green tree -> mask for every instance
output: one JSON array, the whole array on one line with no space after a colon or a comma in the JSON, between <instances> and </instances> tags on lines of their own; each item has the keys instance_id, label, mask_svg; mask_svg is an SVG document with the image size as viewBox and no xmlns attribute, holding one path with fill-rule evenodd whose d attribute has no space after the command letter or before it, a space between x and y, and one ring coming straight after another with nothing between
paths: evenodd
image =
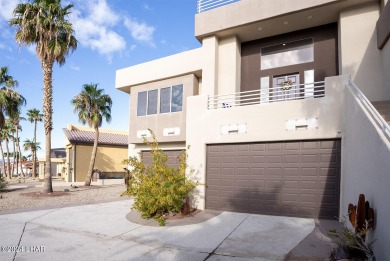
<instances>
[{"instance_id":1,"label":"green tree","mask_svg":"<svg viewBox=\"0 0 390 261\"><path fill-rule=\"evenodd\" d=\"M127 194L134 197L134 201L133 208L138 210L141 214L143 218L153 218L157 220L160 225L165 225L165 214L172 212L179 212L182 208L185 201L198 183L191 181L186 173L188 165L187 162L187 153L184 149L178 160L178 167L172 167L167 164L168 157L160 148L153 132L149 130L152 134L152 143L144 139L144 143L151 149L152 161L150 165L144 164L141 153L136 158L135 156L123 161L123 163L129 165L131 178L127 187ZM193 173L191 169L190 174Z\"/></svg>"},{"instance_id":2,"label":"green tree","mask_svg":"<svg viewBox=\"0 0 390 261\"><path fill-rule=\"evenodd\" d=\"M94 128L95 132L95 136L93 148L90 162L85 182L85 186L90 186L92 174L95 162L98 143L99 135L99 128L102 124L104 118L107 122L111 122L111 111L112 101L109 95L105 94L103 89L97 89L98 84L91 84L84 84L81 93L77 95L71 100L71 104L73 105L75 113L78 113L79 121L83 124L87 123L89 127Z\"/></svg>"},{"instance_id":3,"label":"green tree","mask_svg":"<svg viewBox=\"0 0 390 261\"><path fill-rule=\"evenodd\" d=\"M35 44L37 55L40 60L43 71L43 108L45 136L45 160L46 158L43 192L48 193L53 192L52 184L50 155L51 149L52 114L53 114L52 103L53 97L52 76L54 63L57 62L60 66L64 64L67 56L77 48L77 41L74 35L73 25L67 19L73 6L71 3L63 7L60 0L32 0L31 2L18 4L13 12L13 18L9 21L10 26L14 26L16 30L15 40L20 44L29 46Z\"/></svg>"},{"instance_id":4,"label":"green tree","mask_svg":"<svg viewBox=\"0 0 390 261\"><path fill-rule=\"evenodd\" d=\"M6 116L11 116L9 115L13 113L13 107L11 106L15 104L10 104L13 100L17 100L18 96L18 93L13 90L13 88L18 86L18 82L17 81L13 79L13 77L8 74L8 67L1 67L0 70L0 129L2 129L4 125Z\"/></svg>"},{"instance_id":5,"label":"green tree","mask_svg":"<svg viewBox=\"0 0 390 261\"><path fill-rule=\"evenodd\" d=\"M43 119L43 114L37 109L34 108L29 110L28 109L27 114L28 120L32 123L34 123L34 143L36 143L36 136L37 122L41 122ZM35 151L33 152L32 152L34 156L33 159L33 177L34 177L38 176L36 174L36 151Z\"/></svg>"},{"instance_id":6,"label":"green tree","mask_svg":"<svg viewBox=\"0 0 390 261\"><path fill-rule=\"evenodd\" d=\"M26 139L23 143L23 147L25 151L31 151L32 153L32 157L34 161L35 158L35 154L37 150L41 149L40 144L39 142L35 142L34 140Z\"/></svg>"}]
</instances>

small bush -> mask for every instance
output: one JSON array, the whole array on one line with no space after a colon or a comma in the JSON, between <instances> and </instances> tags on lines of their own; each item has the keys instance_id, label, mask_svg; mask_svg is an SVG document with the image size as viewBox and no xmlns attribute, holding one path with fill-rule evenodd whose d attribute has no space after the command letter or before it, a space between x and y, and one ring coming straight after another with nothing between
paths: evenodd
<instances>
[{"instance_id":1,"label":"small bush","mask_svg":"<svg viewBox=\"0 0 390 261\"><path fill-rule=\"evenodd\" d=\"M0 177L0 191L4 191L7 187L8 184L3 177Z\"/></svg>"},{"instance_id":2,"label":"small bush","mask_svg":"<svg viewBox=\"0 0 390 261\"><path fill-rule=\"evenodd\" d=\"M150 147L152 155L152 164L148 165L144 164L141 157L131 157L123 162L130 166L130 176L131 178L127 187L127 194L135 198L133 208L139 211L143 218L153 218L157 220L160 225L165 225L165 214L172 212L179 212L181 209L186 198L197 184L189 179L186 174L187 164L187 153L185 149L178 159L179 167L171 167L167 165L168 156L158 147L158 143L153 132L149 130L152 134L153 141L151 142L144 139L145 144Z\"/></svg>"}]
</instances>

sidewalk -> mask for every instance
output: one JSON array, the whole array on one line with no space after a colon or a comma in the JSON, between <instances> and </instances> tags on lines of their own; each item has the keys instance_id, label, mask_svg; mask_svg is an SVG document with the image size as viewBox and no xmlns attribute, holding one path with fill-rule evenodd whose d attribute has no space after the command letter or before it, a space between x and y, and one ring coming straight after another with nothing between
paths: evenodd
<instances>
[{"instance_id":1,"label":"sidewalk","mask_svg":"<svg viewBox=\"0 0 390 261\"><path fill-rule=\"evenodd\" d=\"M125 216L129 214L132 199L113 202L26 212L4 215L0 215L0 221L3 225L0 241L3 248L0 254L0 260L32 260L212 260L327 260L331 247L330 240L324 236L324 231L339 223L334 221L316 222L310 219L256 215L240 213L224 212L201 223L178 226L160 227L147 226L130 222ZM21 251L16 254L14 250Z\"/></svg>"}]
</instances>

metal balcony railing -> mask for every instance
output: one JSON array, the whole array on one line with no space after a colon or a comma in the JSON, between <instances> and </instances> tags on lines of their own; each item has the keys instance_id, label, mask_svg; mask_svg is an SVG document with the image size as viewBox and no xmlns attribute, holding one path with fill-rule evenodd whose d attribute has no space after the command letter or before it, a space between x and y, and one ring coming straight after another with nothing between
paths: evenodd
<instances>
[{"instance_id":1,"label":"metal balcony railing","mask_svg":"<svg viewBox=\"0 0 390 261\"><path fill-rule=\"evenodd\" d=\"M235 107L276 102L295 100L314 98L323 97L325 96L325 84L323 80L318 82L294 85L289 86L284 88L280 87L276 87L265 89L241 92L231 94L227 94L214 96L210 96L208 99L208 109L214 109Z\"/></svg>"},{"instance_id":2,"label":"metal balcony railing","mask_svg":"<svg viewBox=\"0 0 390 261\"><path fill-rule=\"evenodd\" d=\"M349 80L348 84L345 85L350 88L354 95L355 95L356 99L360 101L363 107L368 112L371 117L376 123L379 128L380 128L387 139L390 143L390 126L368 99L352 80Z\"/></svg>"},{"instance_id":3,"label":"metal balcony railing","mask_svg":"<svg viewBox=\"0 0 390 261\"><path fill-rule=\"evenodd\" d=\"M197 12L199 13L216 8L222 6L226 5L231 3L241 1L239 0L198 0L197 3Z\"/></svg>"}]
</instances>

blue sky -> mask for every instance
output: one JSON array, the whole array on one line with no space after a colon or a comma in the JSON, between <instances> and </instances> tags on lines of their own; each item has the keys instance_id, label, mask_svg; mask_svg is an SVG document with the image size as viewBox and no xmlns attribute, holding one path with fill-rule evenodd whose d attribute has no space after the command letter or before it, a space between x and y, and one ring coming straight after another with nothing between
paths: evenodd
<instances>
[{"instance_id":1,"label":"blue sky","mask_svg":"<svg viewBox=\"0 0 390 261\"><path fill-rule=\"evenodd\" d=\"M64 147L64 135L62 129L69 124L80 125L71 105L70 100L81 91L82 85L88 83L98 83L113 100L112 113L112 120L110 124L104 123L102 127L119 130L128 130L129 120L129 95L115 89L115 70L130 66L199 47L200 43L194 38L194 16L196 12L196 0L75 0L71 2L75 5L69 19L73 24L76 37L79 41L77 50L67 58L66 64L61 67L54 65L53 80L53 103L54 113L53 117L52 148ZM17 3L26 2L21 0L0 0L0 67L8 66L9 72L19 83L18 91L27 99L27 105L23 108L22 116L26 117L26 113L28 109L36 108L42 111L42 97L43 77L39 61L36 56L34 47L19 47L14 38L14 29L8 26L8 22ZM33 125L26 120L22 124L21 141L33 138ZM43 123L38 123L37 140L44 149L44 136ZM43 156L45 151L41 150L38 155Z\"/></svg>"}]
</instances>

